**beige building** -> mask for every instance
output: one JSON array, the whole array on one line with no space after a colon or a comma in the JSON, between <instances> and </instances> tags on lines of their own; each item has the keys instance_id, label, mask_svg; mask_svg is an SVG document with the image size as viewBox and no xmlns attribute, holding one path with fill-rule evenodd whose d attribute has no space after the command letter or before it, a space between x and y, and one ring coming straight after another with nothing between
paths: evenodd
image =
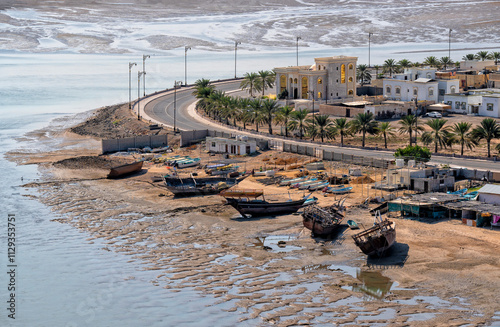
<instances>
[{"instance_id":1,"label":"beige building","mask_svg":"<svg viewBox=\"0 0 500 327\"><path fill-rule=\"evenodd\" d=\"M357 57L339 56L333 57L315 58L315 64L311 66L296 66L275 68L276 76L276 94L279 96L283 91L287 90L288 94L288 99L306 99L319 101L324 100L331 100L353 98L356 94L356 77Z\"/></svg>"}]
</instances>

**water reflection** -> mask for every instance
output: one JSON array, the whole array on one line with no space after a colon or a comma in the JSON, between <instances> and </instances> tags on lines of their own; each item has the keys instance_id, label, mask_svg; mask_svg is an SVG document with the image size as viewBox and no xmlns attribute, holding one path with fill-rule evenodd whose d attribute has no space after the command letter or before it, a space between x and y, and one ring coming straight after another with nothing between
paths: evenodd
<instances>
[{"instance_id":1,"label":"water reflection","mask_svg":"<svg viewBox=\"0 0 500 327\"><path fill-rule=\"evenodd\" d=\"M351 286L353 291L361 292L365 294L365 300L383 299L388 292L392 289L394 282L389 278L382 275L380 271L368 271L358 270L356 274L356 278L362 283L360 284Z\"/></svg>"}]
</instances>

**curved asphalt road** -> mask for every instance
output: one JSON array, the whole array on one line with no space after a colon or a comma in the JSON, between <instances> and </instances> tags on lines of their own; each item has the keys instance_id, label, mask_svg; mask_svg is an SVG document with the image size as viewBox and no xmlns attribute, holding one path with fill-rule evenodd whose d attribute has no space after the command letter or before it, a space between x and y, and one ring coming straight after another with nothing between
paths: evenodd
<instances>
[{"instance_id":1,"label":"curved asphalt road","mask_svg":"<svg viewBox=\"0 0 500 327\"><path fill-rule=\"evenodd\" d=\"M175 105L176 109L174 114L174 92L170 91L158 96L147 103L144 109L146 115L153 120L172 127L174 126L174 115L176 128L183 130L203 130L207 129L218 130L227 132L229 128L213 124L200 122L192 117L188 112L188 107L193 104L196 100L192 94L194 88L190 87L182 87L176 91L175 100ZM448 164L455 167L464 167L470 169L486 170L500 172L500 163L487 160L467 159L450 157L432 156L432 163L439 164ZM388 151L359 149L334 146L320 145L310 143L316 147L332 150L337 153L370 157L375 158L394 159L393 152ZM247 92L240 91L239 86L241 80L217 83L213 83L217 89L235 95L243 95ZM295 141L299 144L310 145L306 142ZM276 139L283 140L277 136Z\"/></svg>"}]
</instances>

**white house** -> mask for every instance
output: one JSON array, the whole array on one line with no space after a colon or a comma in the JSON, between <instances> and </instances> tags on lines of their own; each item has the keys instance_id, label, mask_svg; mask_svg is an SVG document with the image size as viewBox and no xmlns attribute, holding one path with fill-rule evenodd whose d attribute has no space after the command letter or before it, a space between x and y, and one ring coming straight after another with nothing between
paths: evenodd
<instances>
[{"instance_id":1,"label":"white house","mask_svg":"<svg viewBox=\"0 0 500 327\"><path fill-rule=\"evenodd\" d=\"M393 75L393 79L402 80L406 80L413 81L418 79L419 78L435 79L436 68L422 68L412 67L410 68L405 68L404 73L396 74Z\"/></svg>"},{"instance_id":2,"label":"white house","mask_svg":"<svg viewBox=\"0 0 500 327\"><path fill-rule=\"evenodd\" d=\"M492 117L496 118L500 118L500 112L499 108L500 102L500 94L490 94L488 95L483 95L482 98L482 102L480 106L479 107L479 115L484 116Z\"/></svg>"},{"instance_id":3,"label":"white house","mask_svg":"<svg viewBox=\"0 0 500 327\"><path fill-rule=\"evenodd\" d=\"M487 184L477 191L478 193L477 201L484 202L489 204L493 204L500 205L500 185L488 184Z\"/></svg>"},{"instance_id":4,"label":"white house","mask_svg":"<svg viewBox=\"0 0 500 327\"><path fill-rule=\"evenodd\" d=\"M438 90L439 88L438 101L440 102L444 101L444 96L447 94L454 94L458 92L459 92L459 88L460 80L458 79L438 79Z\"/></svg>"},{"instance_id":5,"label":"white house","mask_svg":"<svg viewBox=\"0 0 500 327\"><path fill-rule=\"evenodd\" d=\"M398 101L411 101L415 99L438 102L438 81L431 79L423 78L419 78L413 81L406 80L388 79L383 79L383 94L386 98Z\"/></svg>"},{"instance_id":6,"label":"white house","mask_svg":"<svg viewBox=\"0 0 500 327\"><path fill-rule=\"evenodd\" d=\"M469 92L464 93L445 94L443 102L451 106L450 111L454 113L467 114L477 114L482 101L482 96L478 94L474 94Z\"/></svg>"},{"instance_id":7,"label":"white house","mask_svg":"<svg viewBox=\"0 0 500 327\"><path fill-rule=\"evenodd\" d=\"M225 153L239 155L250 154L256 152L256 141L248 140L248 137L244 136L240 136L235 139L231 139L219 137L206 137L206 147L207 151L211 152L220 153Z\"/></svg>"}]
</instances>

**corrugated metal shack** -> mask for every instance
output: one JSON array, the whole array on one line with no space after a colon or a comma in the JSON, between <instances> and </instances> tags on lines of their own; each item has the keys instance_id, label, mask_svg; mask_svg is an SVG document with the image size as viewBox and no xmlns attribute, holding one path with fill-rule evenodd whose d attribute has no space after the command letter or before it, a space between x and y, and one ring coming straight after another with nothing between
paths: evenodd
<instances>
[{"instance_id":1,"label":"corrugated metal shack","mask_svg":"<svg viewBox=\"0 0 500 327\"><path fill-rule=\"evenodd\" d=\"M447 203L443 205L445 207L450 210L449 215L450 217L462 219L462 223L470 226L474 226L481 227L490 224L498 227L498 217L500 217L500 206L494 204L490 204L478 201L463 201L461 202Z\"/></svg>"},{"instance_id":2,"label":"corrugated metal shack","mask_svg":"<svg viewBox=\"0 0 500 327\"><path fill-rule=\"evenodd\" d=\"M443 205L450 203L462 201L465 200L460 195L441 193L435 193L417 194L413 195L409 198L404 199L402 198L397 199L388 202L388 212L395 212L400 211L403 216L411 216L421 218L442 218L447 217L448 209Z\"/></svg>"}]
</instances>

